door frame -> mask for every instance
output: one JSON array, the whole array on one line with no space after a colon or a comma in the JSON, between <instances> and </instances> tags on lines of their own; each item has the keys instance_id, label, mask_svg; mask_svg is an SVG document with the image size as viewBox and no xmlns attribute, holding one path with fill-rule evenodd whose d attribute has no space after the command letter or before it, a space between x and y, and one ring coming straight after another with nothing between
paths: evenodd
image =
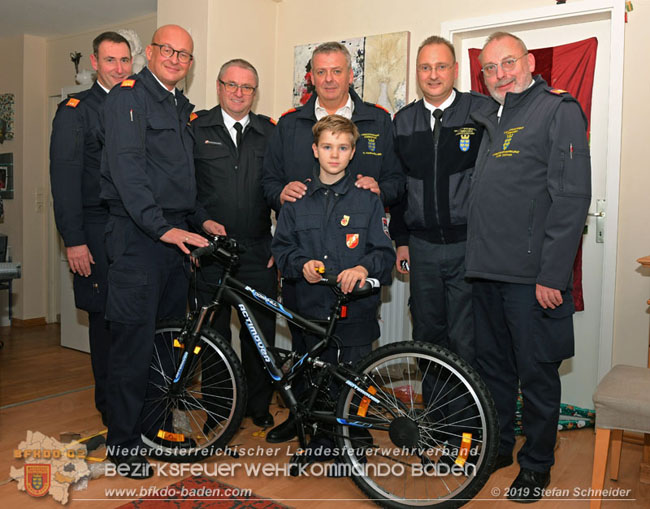
<instances>
[{"instance_id":1,"label":"door frame","mask_svg":"<svg viewBox=\"0 0 650 509\"><path fill-rule=\"evenodd\" d=\"M607 214L605 218L605 231L603 259L600 331L598 342L598 382L610 370L612 361L617 252L622 120L623 92L624 38L625 13L623 0L591 0L582 2L549 6L532 9L502 13L488 16L443 22L441 26L441 35L456 45L457 40L474 34L481 31L504 29L525 25L540 24L569 19L575 19L575 23L591 21L593 17L604 14L609 16L610 31L609 94L608 122L607 131L608 142L606 166L606 188Z\"/></svg>"}]
</instances>

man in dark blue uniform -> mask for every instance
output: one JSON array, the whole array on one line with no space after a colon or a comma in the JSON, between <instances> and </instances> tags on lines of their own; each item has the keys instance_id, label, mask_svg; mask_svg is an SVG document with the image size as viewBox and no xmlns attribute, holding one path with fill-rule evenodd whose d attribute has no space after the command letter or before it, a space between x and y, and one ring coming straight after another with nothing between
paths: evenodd
<instances>
[{"instance_id":1,"label":"man in dark blue uniform","mask_svg":"<svg viewBox=\"0 0 650 509\"><path fill-rule=\"evenodd\" d=\"M397 270L405 274L409 270L401 265L404 260L410 265L410 308L413 319L413 339L441 345L453 351L470 363L474 362L474 335L471 302L472 287L465 279L465 259L468 204L470 181L483 129L470 119L470 114L488 101L484 95L457 92L452 86L459 70L453 46L443 38L434 35L424 41L418 51L416 72L423 99L404 107L395 115L396 149L403 164L408 183L408 190L402 201L391 209L391 235L397 246Z\"/></svg>"},{"instance_id":2,"label":"man in dark blue uniform","mask_svg":"<svg viewBox=\"0 0 650 509\"><path fill-rule=\"evenodd\" d=\"M270 142L264 160L262 181L266 200L277 213L285 201L294 202L303 197L307 191L306 181L312 178L312 172L316 161L311 147L313 139L312 128L317 121L330 114L338 114L350 120L357 126L360 136L356 144L356 154L347 170L356 187L369 190L379 195L384 205L389 206L398 201L403 193L405 179L394 150L392 125L390 116L382 107L363 102L351 87L353 76L350 54L345 46L337 42L327 42L318 46L312 54L311 69L315 92L305 106L290 110L282 116ZM281 442L289 440L295 435L293 423L286 421L269 432L267 440L273 442ZM299 352L307 351L300 329L290 325L292 337L292 350ZM295 307L295 285L288 281L283 281L283 300L288 307Z\"/></svg>"},{"instance_id":3,"label":"man in dark blue uniform","mask_svg":"<svg viewBox=\"0 0 650 509\"><path fill-rule=\"evenodd\" d=\"M467 276L473 278L473 305L476 335L476 365L493 396L499 416L500 440L496 468L513 463L514 425L518 385L523 395L523 429L527 440L517 454L520 472L508 491L508 498L520 502L533 502L540 499L550 482L560 405L561 385L558 370L562 360L571 357L574 351L573 320L574 305L570 289L573 263L585 222L591 194L589 147L586 134L587 122L579 103L564 90L551 89L540 76L532 77L536 60L520 39L508 33L498 32L489 37L479 57L486 85L493 100L471 116L485 128L471 187L466 260Z\"/></svg>"},{"instance_id":4,"label":"man in dark blue uniform","mask_svg":"<svg viewBox=\"0 0 650 509\"><path fill-rule=\"evenodd\" d=\"M105 148L102 160L101 195L109 205L110 216L106 231L106 243L110 263L108 275L109 283L106 316L110 323L112 341L109 360L108 423L107 443L111 460L118 465L118 472L131 477L147 477L151 475L148 462L137 448L141 445L140 432L152 432L143 423L141 413L143 407L152 355L155 324L158 319L183 317L186 308L188 285L186 258L181 253L190 254L187 245L202 247L208 244L205 238L188 230L190 224L216 235L220 230L218 223L207 219L207 213L197 205L193 157L193 141L189 119L193 106L175 86L188 72L193 60L193 40L184 29L174 24L158 28L146 50L148 67L124 82L107 97L104 115ZM154 427L168 424L155 422L147 425Z\"/></svg>"},{"instance_id":5,"label":"man in dark blue uniform","mask_svg":"<svg viewBox=\"0 0 650 509\"><path fill-rule=\"evenodd\" d=\"M101 111L108 92L131 73L132 65L131 52L127 40L116 32L104 32L93 40L93 53L90 57L92 66L97 72L97 80L91 88L63 101L59 106L54 119L50 149L50 171L54 210L57 227L63 239L70 269L74 274L73 281L76 307L88 312L91 361L95 382L95 404L102 417L102 421L107 425L106 408L106 387L108 355L110 340L108 325L104 318L106 297L108 264L104 244L104 233L109 211L100 198L100 168L102 145L99 136Z\"/></svg>"},{"instance_id":6,"label":"man in dark blue uniform","mask_svg":"<svg viewBox=\"0 0 650 509\"><path fill-rule=\"evenodd\" d=\"M273 299L277 298L277 274L271 254L271 211L264 199L261 182L263 155L275 125L269 117L252 113L251 108L259 82L257 71L249 62L241 59L227 61L220 69L217 82L219 105L210 110L198 111L191 122L195 139L194 154L199 202L204 206L210 217L215 218L224 228L223 232L236 239L245 250L240 256L240 263L234 276ZM247 415L251 416L255 425L262 427L273 426L273 416L268 412L273 388L257 350L246 328L242 326L240 330L242 361L247 378L248 390ZM190 292L190 306L201 306L211 301L214 296L215 285L223 271L208 259L203 259L196 275L196 293ZM259 307L254 310L256 320L269 344L273 344L275 336L275 314ZM214 318L213 327L226 339L231 340L230 324L231 308L225 308ZM240 325L244 323L240 314Z\"/></svg>"}]
</instances>

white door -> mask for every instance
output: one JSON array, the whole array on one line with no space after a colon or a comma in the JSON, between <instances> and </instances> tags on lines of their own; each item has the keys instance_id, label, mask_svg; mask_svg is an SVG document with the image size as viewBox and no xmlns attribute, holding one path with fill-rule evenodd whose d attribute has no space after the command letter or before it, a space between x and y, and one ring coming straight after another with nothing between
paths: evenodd
<instances>
[{"instance_id":1,"label":"white door","mask_svg":"<svg viewBox=\"0 0 650 509\"><path fill-rule=\"evenodd\" d=\"M513 33L522 39L530 49L561 45L594 37L598 39L597 55L594 81L591 120L592 201L590 212L596 211L596 200L607 198L607 175L609 86L610 62L610 16L600 15L578 21L563 20L552 24L547 21L506 26L503 30ZM599 346L601 334L601 314L602 310L604 243L596 243L596 217L589 217L587 221L588 231L583 237L583 282L585 310L574 315L576 355L563 363L560 370L562 377L562 402L589 408L593 408L592 395L599 379ZM465 91L471 89L468 52L470 48L481 48L487 36L499 28L491 28L455 38L459 67L458 89ZM612 232L605 231L606 238ZM616 241L615 237L607 240Z\"/></svg>"}]
</instances>

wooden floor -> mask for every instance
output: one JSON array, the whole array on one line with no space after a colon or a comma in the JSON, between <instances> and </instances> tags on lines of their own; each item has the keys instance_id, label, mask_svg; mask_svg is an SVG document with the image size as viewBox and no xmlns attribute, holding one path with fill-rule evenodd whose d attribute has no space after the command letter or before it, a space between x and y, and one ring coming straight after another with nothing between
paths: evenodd
<instances>
[{"instance_id":1,"label":"wooden floor","mask_svg":"<svg viewBox=\"0 0 650 509\"><path fill-rule=\"evenodd\" d=\"M103 430L93 402L92 378L89 355L59 347L59 326L49 325L30 329L0 328L0 339L6 343L0 354L0 506L20 509L60 507L50 496L38 499L16 490L16 482L9 480L9 466L21 467L24 461L13 459L13 451L26 436L27 430L38 431L58 439L61 432L76 432L86 436ZM221 481L239 488L250 488L259 496L270 498L292 507L315 509L334 507L338 509L374 507L349 479L270 477L265 476L247 477L242 468L234 476L216 477ZM561 432L550 489L568 490L569 496L550 497L538 503L535 507L552 508L589 507L584 495L590 486L594 438L593 430ZM73 509L89 507L110 508L124 504L129 498L106 494L106 490L123 488L148 489L152 486L163 488L189 475L178 477L156 477L143 482L116 477L91 480L85 490L71 491L68 506ZM650 486L639 483L638 468L641 456L641 447L624 442L619 482L606 481L605 487L629 490L627 495L616 500L604 500L603 508L646 508L650 506ZM510 485L519 470L515 465L495 473L481 492L467 507L518 507L513 503L503 499L503 493ZM247 447L253 446L272 447L272 454L264 460L274 463L288 462L287 445L293 449L295 444L271 445L252 434L257 430L247 418L232 443ZM259 458L233 458L207 460L208 464L251 463ZM199 507L198 502L174 503L159 502L156 506ZM274 407L276 422L282 421L285 411Z\"/></svg>"}]
</instances>

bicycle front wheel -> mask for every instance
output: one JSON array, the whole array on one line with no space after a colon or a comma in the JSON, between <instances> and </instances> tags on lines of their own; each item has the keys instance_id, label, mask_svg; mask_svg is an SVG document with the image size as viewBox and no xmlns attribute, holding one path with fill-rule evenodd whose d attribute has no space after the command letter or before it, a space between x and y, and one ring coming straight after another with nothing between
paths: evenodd
<instances>
[{"instance_id":1,"label":"bicycle front wheel","mask_svg":"<svg viewBox=\"0 0 650 509\"><path fill-rule=\"evenodd\" d=\"M441 347L417 342L404 342L387 345L378 349L360 362L356 370L359 375L356 387L345 385L338 402L337 415L340 424L338 442L349 474L366 495L381 505L392 508L415 507L458 507L474 497L484 485L489 477L498 447L498 431L496 411L488 390L476 372L458 356Z\"/></svg>"},{"instance_id":2,"label":"bicycle front wheel","mask_svg":"<svg viewBox=\"0 0 650 509\"><path fill-rule=\"evenodd\" d=\"M192 461L208 457L222 449L229 443L242 422L247 398L245 377L239 360L231 345L211 329L202 329L195 352L199 353L183 361L185 351L178 339L183 329L183 322L166 322L158 325L155 335L154 348L142 417L142 441L154 451L153 455L167 461ZM173 387L173 381L183 363L183 383Z\"/></svg>"}]
</instances>

